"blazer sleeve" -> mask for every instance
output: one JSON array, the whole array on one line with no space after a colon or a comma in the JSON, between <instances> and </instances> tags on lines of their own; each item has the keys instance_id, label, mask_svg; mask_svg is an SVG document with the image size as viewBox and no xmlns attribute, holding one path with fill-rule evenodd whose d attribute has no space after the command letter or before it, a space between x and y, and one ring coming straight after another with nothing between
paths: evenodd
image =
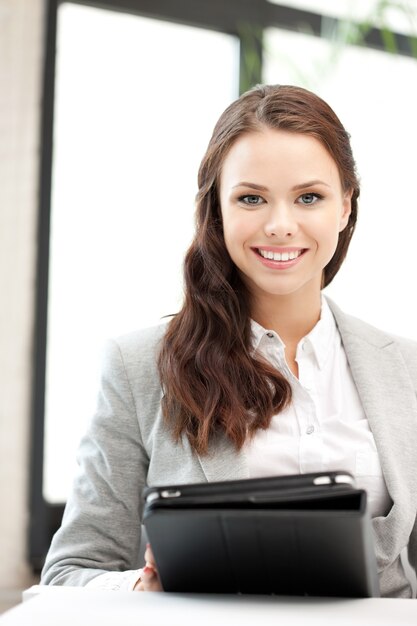
<instances>
[{"instance_id":1,"label":"blazer sleeve","mask_svg":"<svg viewBox=\"0 0 417 626\"><path fill-rule=\"evenodd\" d=\"M410 564L413 568L417 574L417 516L416 518L412 532L410 536L410 539L408 547L408 557Z\"/></svg>"},{"instance_id":2,"label":"blazer sleeve","mask_svg":"<svg viewBox=\"0 0 417 626\"><path fill-rule=\"evenodd\" d=\"M404 338L397 338L400 344L400 347L412 381L416 395L417 397L417 342L403 339ZM417 575L417 511L416 513L416 517L409 541L408 548L408 557L410 564ZM414 454L417 454L417 450L414 450ZM417 427L417 421L416 423L416 429Z\"/></svg>"},{"instance_id":3,"label":"blazer sleeve","mask_svg":"<svg viewBox=\"0 0 417 626\"><path fill-rule=\"evenodd\" d=\"M41 584L83 586L95 577L106 572L124 571L138 568L141 526L141 493L146 481L148 458L143 445L135 403L121 351L117 343L113 341L108 344L103 361L103 367L96 411L86 434L80 444L77 460L78 470L65 510L62 525L53 538L42 573Z\"/></svg>"}]
</instances>

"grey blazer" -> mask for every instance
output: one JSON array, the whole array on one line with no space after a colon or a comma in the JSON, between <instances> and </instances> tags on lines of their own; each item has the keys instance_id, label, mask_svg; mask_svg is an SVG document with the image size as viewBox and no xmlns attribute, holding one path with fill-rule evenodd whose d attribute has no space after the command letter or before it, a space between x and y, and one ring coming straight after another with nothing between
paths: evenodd
<instances>
[{"instance_id":1,"label":"grey blazer","mask_svg":"<svg viewBox=\"0 0 417 626\"><path fill-rule=\"evenodd\" d=\"M224 437L212 442L209 455L201 457L192 452L187 440L175 444L168 433L160 410L161 392L155 361L159 339L163 336L165 325L124 336L110 343L104 364L96 413L80 446L78 458L79 468L66 508L62 526L53 539L44 568L42 582L46 584L84 585L92 578L107 571L122 571L138 568L142 506L141 491L145 485L215 481L247 478L248 472L244 452L237 452ZM381 595L395 597L411 597L411 589L403 569L399 553L408 545L410 565L417 569L417 343L388 335L357 319L346 315L333 303L329 301L340 332L353 377L375 439L385 480L393 505L387 516L373 518Z\"/></svg>"}]
</instances>

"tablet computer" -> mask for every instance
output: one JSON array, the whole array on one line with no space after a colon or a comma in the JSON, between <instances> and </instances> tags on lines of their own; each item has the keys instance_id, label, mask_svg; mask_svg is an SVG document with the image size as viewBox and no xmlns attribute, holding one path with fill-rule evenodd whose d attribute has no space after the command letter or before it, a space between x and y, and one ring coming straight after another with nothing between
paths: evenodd
<instances>
[{"instance_id":1,"label":"tablet computer","mask_svg":"<svg viewBox=\"0 0 417 626\"><path fill-rule=\"evenodd\" d=\"M348 472L338 471L210 483L149 487L144 490L145 507L143 520L155 558L164 591L212 593L241 593L351 597L378 597L379 591L371 524L366 502L366 491L355 488L353 477Z\"/></svg>"}]
</instances>

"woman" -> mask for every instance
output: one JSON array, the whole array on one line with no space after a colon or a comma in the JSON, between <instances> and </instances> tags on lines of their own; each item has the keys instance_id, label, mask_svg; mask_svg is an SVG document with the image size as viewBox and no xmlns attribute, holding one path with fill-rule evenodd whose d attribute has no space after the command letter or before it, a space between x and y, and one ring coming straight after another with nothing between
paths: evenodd
<instances>
[{"instance_id":1,"label":"woman","mask_svg":"<svg viewBox=\"0 0 417 626\"><path fill-rule=\"evenodd\" d=\"M345 314L321 294L343 263L355 227L359 187L348 135L330 107L310 91L290 86L259 86L240 97L220 117L199 170L196 235L185 259L185 296L183 308L168 324L120 338L111 344L105 363L97 411L79 451L79 470L61 528L53 540L43 573L43 583L146 590L159 589L158 575L149 547L144 571L138 571L142 486L223 480L336 469L352 471L359 487L367 489L373 521L381 592L382 596L411 597L411 590L399 555L406 545L414 569L417 561L417 350L414 342L389 336Z\"/></svg>"}]
</instances>

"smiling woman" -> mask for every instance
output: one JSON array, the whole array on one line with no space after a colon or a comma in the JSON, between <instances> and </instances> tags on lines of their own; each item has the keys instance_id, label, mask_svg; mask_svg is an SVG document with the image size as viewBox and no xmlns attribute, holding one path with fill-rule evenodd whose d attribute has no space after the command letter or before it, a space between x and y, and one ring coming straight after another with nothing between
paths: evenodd
<instances>
[{"instance_id":1,"label":"smiling woman","mask_svg":"<svg viewBox=\"0 0 417 626\"><path fill-rule=\"evenodd\" d=\"M414 569L417 564L417 343L389 335L343 312L321 292L334 279L346 255L356 223L359 186L348 134L331 108L312 92L292 86L259 86L243 95L226 109L217 123L199 170L195 233L184 262L185 297L179 313L167 324L121 337L111 343L105 362L97 409L79 452L80 467L61 528L54 538L43 573L43 583L146 590L162 589L151 547L147 546L145 567L138 571L143 487L147 485L180 484L337 470L352 473L359 488L366 490L369 511L372 516L381 596L411 597L412 590L399 557L405 545ZM248 554L248 573L254 570Z\"/></svg>"}]
</instances>

